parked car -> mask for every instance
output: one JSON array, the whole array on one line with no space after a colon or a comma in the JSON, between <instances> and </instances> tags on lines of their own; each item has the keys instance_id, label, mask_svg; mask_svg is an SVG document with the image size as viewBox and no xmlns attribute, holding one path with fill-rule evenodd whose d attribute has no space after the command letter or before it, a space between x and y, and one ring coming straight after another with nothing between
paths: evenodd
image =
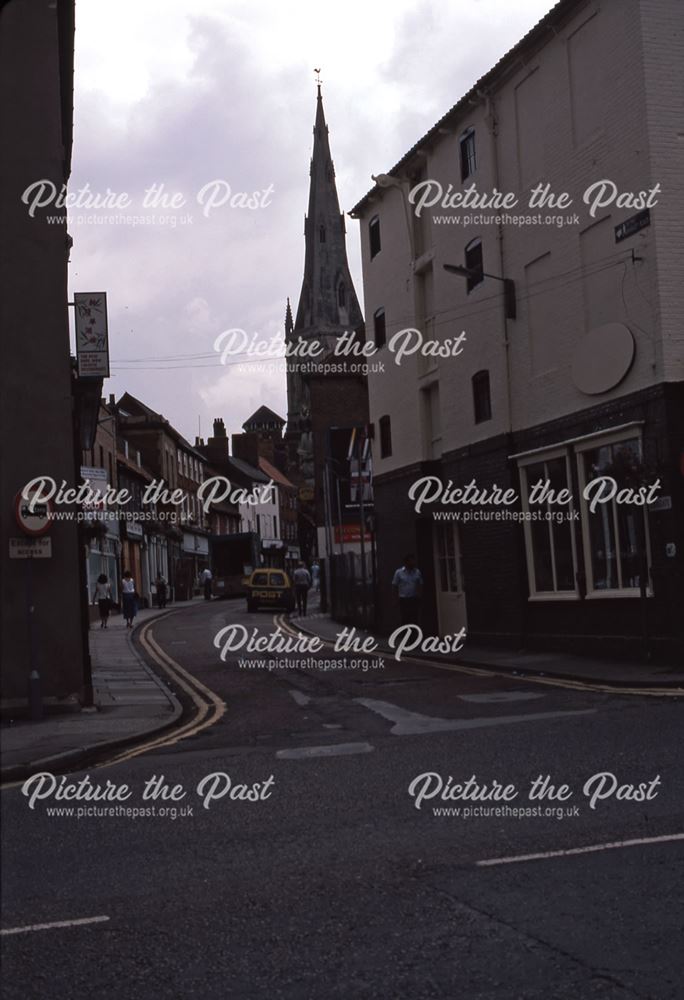
<instances>
[{"instance_id":1,"label":"parked car","mask_svg":"<svg viewBox=\"0 0 684 1000\"><path fill-rule=\"evenodd\" d=\"M250 613L260 607L283 607L288 611L293 611L295 604L294 589L289 576L284 570L272 568L261 568L252 572L247 583L247 609Z\"/></svg>"}]
</instances>

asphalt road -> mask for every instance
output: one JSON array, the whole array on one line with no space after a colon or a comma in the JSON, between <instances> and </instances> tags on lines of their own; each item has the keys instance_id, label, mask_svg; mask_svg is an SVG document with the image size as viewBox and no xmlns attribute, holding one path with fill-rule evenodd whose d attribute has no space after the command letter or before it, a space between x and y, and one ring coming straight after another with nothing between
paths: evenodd
<instances>
[{"instance_id":1,"label":"asphalt road","mask_svg":"<svg viewBox=\"0 0 684 1000\"><path fill-rule=\"evenodd\" d=\"M343 657L324 649L309 669L277 669L239 664L240 650L221 660L213 636L232 622L272 632L270 615L245 613L241 602L213 602L158 621L151 634L162 650L227 704L219 721L175 743L67 777L69 783L128 785L129 797L123 802L36 798L33 810L19 787L3 791L3 998L89 998L285 998L289 1000L466 998L471 999L684 998L684 773L682 767L682 703L678 699L608 695L390 661L378 666L335 669ZM442 800L439 782L484 793L515 786L510 800ZM146 783L161 776L168 787L181 785L179 800L142 798ZM544 775L567 799L529 801L530 783ZM153 810L156 815L48 815L48 809ZM623 797L642 783L643 802ZM464 808L492 813L464 816ZM48 794L47 782L30 790ZM515 813L536 808L542 816Z\"/></svg>"}]
</instances>

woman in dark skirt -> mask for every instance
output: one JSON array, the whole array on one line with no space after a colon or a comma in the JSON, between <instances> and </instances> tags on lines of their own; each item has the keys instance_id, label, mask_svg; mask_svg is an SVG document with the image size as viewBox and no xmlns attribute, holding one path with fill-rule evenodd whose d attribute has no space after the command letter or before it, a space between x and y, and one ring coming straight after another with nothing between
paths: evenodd
<instances>
[{"instance_id":1,"label":"woman in dark skirt","mask_svg":"<svg viewBox=\"0 0 684 1000\"><path fill-rule=\"evenodd\" d=\"M123 575L122 586L122 594L123 616L126 622L126 628L132 628L133 621L137 612L137 596L135 582L130 571L126 570Z\"/></svg>"}]
</instances>

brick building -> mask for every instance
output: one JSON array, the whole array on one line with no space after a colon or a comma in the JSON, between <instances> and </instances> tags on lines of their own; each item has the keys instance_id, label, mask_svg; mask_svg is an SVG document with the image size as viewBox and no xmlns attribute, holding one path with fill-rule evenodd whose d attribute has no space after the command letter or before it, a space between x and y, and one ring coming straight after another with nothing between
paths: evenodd
<instances>
[{"instance_id":1,"label":"brick building","mask_svg":"<svg viewBox=\"0 0 684 1000\"><path fill-rule=\"evenodd\" d=\"M674 0L562 0L425 134L353 209L361 228L367 326L382 358L396 352L410 326L443 349L442 357L419 349L369 379L371 418L376 429L375 472L381 627L387 631L398 623L390 589L391 576L407 550L415 550L425 578L424 626L445 634L465 625L470 641L671 655L681 647L684 564L683 486L684 358L681 335L684 295L681 270L684 187L681 142L684 49L681 5ZM520 498L512 510L433 503L417 513L408 493L415 480L429 475L445 485L511 488ZM592 482L609 475L621 489L638 489L661 480L656 499L648 508L611 500L590 509ZM564 507L528 503L529 489L540 479L573 495ZM571 196L571 205L528 205L533 190ZM517 199L507 206L473 201L497 191ZM456 509L469 510L470 521L438 520ZM565 510L566 520L548 520Z\"/></svg>"},{"instance_id":2,"label":"brick building","mask_svg":"<svg viewBox=\"0 0 684 1000\"><path fill-rule=\"evenodd\" d=\"M74 404L69 342L67 270L70 242L65 225L48 223L46 215L66 217L66 209L51 206L30 216L22 195L29 183L44 178L59 191L70 175L73 127L74 0L37 5L26 0L0 4L0 293L0 426L2 430L2 465L0 472L0 654L3 705L26 706L29 674L39 672L45 702L82 692L87 652L84 642L85 582L82 575L82 550L76 522L54 522L48 536L52 554L47 559L10 558L11 539L23 539L15 519L16 494L34 477L49 475L72 485L77 481L80 445L74 438ZM32 629L17 625L26 622L31 607Z\"/></svg>"}]
</instances>

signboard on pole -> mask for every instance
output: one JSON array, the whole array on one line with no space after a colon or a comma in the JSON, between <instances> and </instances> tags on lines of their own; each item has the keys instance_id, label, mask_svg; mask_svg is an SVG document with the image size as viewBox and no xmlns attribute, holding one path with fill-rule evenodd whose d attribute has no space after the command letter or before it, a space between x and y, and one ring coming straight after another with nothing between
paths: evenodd
<instances>
[{"instance_id":1,"label":"signboard on pole","mask_svg":"<svg viewBox=\"0 0 684 1000\"><path fill-rule=\"evenodd\" d=\"M105 291L96 293L74 293L76 345L79 378L89 378L98 379L110 377L106 294Z\"/></svg>"},{"instance_id":2,"label":"signboard on pole","mask_svg":"<svg viewBox=\"0 0 684 1000\"><path fill-rule=\"evenodd\" d=\"M48 537L40 538L9 538L9 555L10 559L21 559L52 558L52 540Z\"/></svg>"}]
</instances>

